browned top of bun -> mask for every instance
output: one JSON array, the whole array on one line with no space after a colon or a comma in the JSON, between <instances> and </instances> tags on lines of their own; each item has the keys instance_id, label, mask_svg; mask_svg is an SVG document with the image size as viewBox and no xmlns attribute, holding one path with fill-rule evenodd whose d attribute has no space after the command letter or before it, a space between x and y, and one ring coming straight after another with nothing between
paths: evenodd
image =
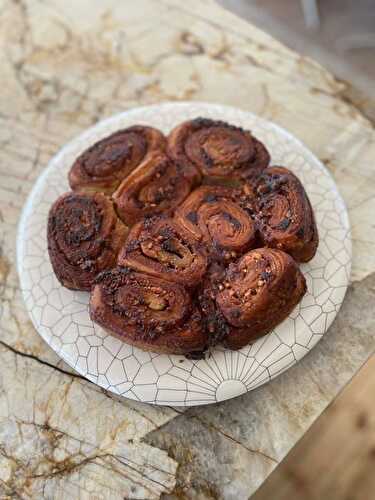
<instances>
[{"instance_id":1,"label":"browned top of bun","mask_svg":"<svg viewBox=\"0 0 375 500\"><path fill-rule=\"evenodd\" d=\"M306 262L314 257L318 244L318 233L312 207L301 182L290 170L280 166L269 166L270 156L266 148L251 132L227 123L204 118L196 118L176 126L167 138L156 128L138 125L119 131L99 141L82 153L74 162L69 173L69 181L73 191L62 195L51 207L48 224L48 245L50 257L57 279L68 288L91 291L90 313L93 320L122 340L146 350L198 356L208 347L221 343L231 349L238 349L267 333L287 317L306 292L306 283L297 262Z\"/></svg>"}]
</instances>

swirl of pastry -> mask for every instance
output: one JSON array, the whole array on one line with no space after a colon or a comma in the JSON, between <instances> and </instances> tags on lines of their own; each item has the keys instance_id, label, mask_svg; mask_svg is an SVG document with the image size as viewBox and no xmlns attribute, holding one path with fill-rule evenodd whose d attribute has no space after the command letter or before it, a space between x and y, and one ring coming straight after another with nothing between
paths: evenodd
<instances>
[{"instance_id":1,"label":"swirl of pastry","mask_svg":"<svg viewBox=\"0 0 375 500\"><path fill-rule=\"evenodd\" d=\"M120 182L136 168L145 158L147 154L166 149L166 137L158 130L151 127L137 125L116 132L94 144L82 153L74 162L69 173L69 182L72 189L76 191L99 192L110 194L119 186Z\"/></svg>"},{"instance_id":2,"label":"swirl of pastry","mask_svg":"<svg viewBox=\"0 0 375 500\"><path fill-rule=\"evenodd\" d=\"M104 195L100 193L91 194L69 192L60 196L50 209L47 228L48 250L53 269L60 283L68 288L76 290L90 290L96 276L102 271L112 267L116 264L118 253L125 240L127 229L117 217L112 202Z\"/></svg>"},{"instance_id":3,"label":"swirl of pastry","mask_svg":"<svg viewBox=\"0 0 375 500\"><path fill-rule=\"evenodd\" d=\"M104 272L99 275L93 288L90 299L90 313L92 320L119 338L144 350L173 354L186 354L203 350L206 345L206 334L201 325L201 316L190 295L182 285L141 273L122 267L118 267Z\"/></svg>"},{"instance_id":4,"label":"swirl of pastry","mask_svg":"<svg viewBox=\"0 0 375 500\"><path fill-rule=\"evenodd\" d=\"M173 129L168 138L168 151L171 157L185 165L195 165L205 177L220 179L238 179L251 177L258 174L269 164L270 156L265 146L248 131L221 121L202 118L198 118L183 123Z\"/></svg>"},{"instance_id":5,"label":"swirl of pastry","mask_svg":"<svg viewBox=\"0 0 375 500\"><path fill-rule=\"evenodd\" d=\"M280 249L288 253L299 262L306 262L312 259L316 252L319 240L314 214L308 197L299 179L290 171L283 167L269 167L262 173L255 186L256 212L257 223L261 238L264 246Z\"/></svg>"},{"instance_id":6,"label":"swirl of pastry","mask_svg":"<svg viewBox=\"0 0 375 500\"><path fill-rule=\"evenodd\" d=\"M266 334L287 317L306 292L306 284L305 279L294 260L286 253L276 249L260 248L251 251L240 258L237 262L230 264L225 273L222 283L217 284L213 294L218 316L218 324L224 320L228 329L224 339L224 345L231 349L238 349Z\"/></svg>"},{"instance_id":7,"label":"swirl of pastry","mask_svg":"<svg viewBox=\"0 0 375 500\"><path fill-rule=\"evenodd\" d=\"M157 153L147 157L144 162L123 181L112 197L116 204L117 212L124 222L131 225L143 218L145 216L155 215L160 213L169 214L187 197L193 186L199 178L197 170L193 167L186 169L182 169L180 165L170 159L165 154Z\"/></svg>"},{"instance_id":8,"label":"swirl of pastry","mask_svg":"<svg viewBox=\"0 0 375 500\"><path fill-rule=\"evenodd\" d=\"M178 223L193 235L197 240L205 243L212 256L220 259L231 260L253 247L255 243L255 225L248 213L235 202L236 196L236 191L222 186L201 186L192 192L185 201L176 211L175 217Z\"/></svg>"},{"instance_id":9,"label":"swirl of pastry","mask_svg":"<svg viewBox=\"0 0 375 500\"><path fill-rule=\"evenodd\" d=\"M199 243L183 228L178 225L173 219L162 217L147 218L133 226L128 236L125 244L118 257L118 265L129 267L136 270L190 287L197 285L205 273L207 265L207 259L205 251Z\"/></svg>"}]
</instances>

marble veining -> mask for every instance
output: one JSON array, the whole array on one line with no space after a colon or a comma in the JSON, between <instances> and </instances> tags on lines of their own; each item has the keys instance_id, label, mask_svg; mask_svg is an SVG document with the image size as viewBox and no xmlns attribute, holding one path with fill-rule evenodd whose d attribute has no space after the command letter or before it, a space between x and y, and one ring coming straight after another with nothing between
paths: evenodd
<instances>
[{"instance_id":1,"label":"marble veining","mask_svg":"<svg viewBox=\"0 0 375 500\"><path fill-rule=\"evenodd\" d=\"M0 0L0 248L0 496L7 498L116 498L210 498L231 499L246 498L255 490L373 351L375 326L373 317L375 256L374 245L375 127L348 96L348 87L316 63L286 48L268 35L219 8L212 0L170 0L126 2L91 0L61 2L57 0ZM108 116L141 105L170 100L198 100L233 105L276 122L296 135L330 170L347 205L353 231L353 280L337 319L322 340L301 362L270 383L228 402L186 410L146 405L114 396L78 376L56 356L33 329L21 296L15 263L16 230L22 206L35 181L57 150L87 127Z\"/></svg>"}]
</instances>

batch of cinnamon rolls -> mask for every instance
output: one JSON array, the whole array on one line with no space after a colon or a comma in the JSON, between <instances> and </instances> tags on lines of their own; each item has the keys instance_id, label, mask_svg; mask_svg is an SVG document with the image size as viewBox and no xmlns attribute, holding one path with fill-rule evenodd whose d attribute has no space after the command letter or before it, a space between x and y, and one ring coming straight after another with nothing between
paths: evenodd
<instances>
[{"instance_id":1,"label":"batch of cinnamon rolls","mask_svg":"<svg viewBox=\"0 0 375 500\"><path fill-rule=\"evenodd\" d=\"M99 141L80 155L71 167L69 181L72 191L61 196L51 207L48 222L48 249L54 271L61 284L69 289L90 291L90 313L92 320L123 341L143 349L162 353L181 354L198 359L211 347L219 344L230 349L239 349L266 334L287 317L306 292L306 283L298 264L312 260L318 245L318 233L312 208L303 186L296 176L284 166L270 166L270 156L265 146L248 131L221 121L199 118L178 125L166 138L158 129L140 125L121 130Z\"/></svg>"}]
</instances>

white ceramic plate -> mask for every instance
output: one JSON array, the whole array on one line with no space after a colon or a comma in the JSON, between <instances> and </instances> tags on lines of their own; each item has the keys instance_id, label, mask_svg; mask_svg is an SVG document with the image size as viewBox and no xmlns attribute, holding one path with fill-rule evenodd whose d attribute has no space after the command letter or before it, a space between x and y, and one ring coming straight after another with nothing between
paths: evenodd
<instances>
[{"instance_id":1,"label":"white ceramic plate","mask_svg":"<svg viewBox=\"0 0 375 500\"><path fill-rule=\"evenodd\" d=\"M75 370L93 382L117 394L143 402L187 406L212 403L230 398L251 390L272 379L302 358L324 335L339 310L349 282L351 263L351 240L347 211L331 176L317 158L296 139L283 129L248 112L225 106L194 102L184 103L170 103L140 108L122 113L99 123L65 146L52 160L35 185L24 208L19 228L17 253L19 274L25 303L35 328L50 346ZM54 275L47 252L46 229L47 217L50 206L60 194L69 190L67 176L69 168L78 154L99 139L119 129L140 123L157 127L166 133L179 122L200 116L223 120L252 131L269 148L273 164L287 166L301 179L314 207L321 241L314 260L302 267L308 286L308 292L290 316L271 333L239 351L231 351L220 348L213 350L207 360L191 361L183 357L144 352L109 335L91 321L88 312L88 293L71 291L61 286Z\"/></svg>"}]
</instances>

